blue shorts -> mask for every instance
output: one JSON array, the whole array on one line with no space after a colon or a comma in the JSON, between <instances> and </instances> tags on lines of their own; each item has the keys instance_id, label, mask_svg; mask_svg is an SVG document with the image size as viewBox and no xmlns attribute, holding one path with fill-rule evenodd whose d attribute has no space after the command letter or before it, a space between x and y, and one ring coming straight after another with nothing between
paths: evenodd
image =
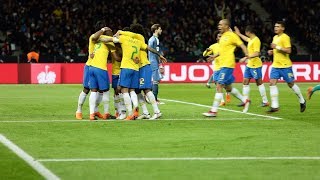
<instances>
[{"instance_id":1,"label":"blue shorts","mask_svg":"<svg viewBox=\"0 0 320 180\"><path fill-rule=\"evenodd\" d=\"M244 74L244 78L250 79L252 78L256 80L258 79L262 79L262 67L256 68L254 68L246 67Z\"/></svg>"},{"instance_id":2,"label":"blue shorts","mask_svg":"<svg viewBox=\"0 0 320 180\"><path fill-rule=\"evenodd\" d=\"M216 82L217 82L219 78L220 70L216 71L214 71L213 76L213 81Z\"/></svg>"},{"instance_id":3,"label":"blue shorts","mask_svg":"<svg viewBox=\"0 0 320 180\"><path fill-rule=\"evenodd\" d=\"M154 69L156 70L152 70L152 81L157 81L158 82L163 78L161 74L160 73L159 69Z\"/></svg>"},{"instance_id":4,"label":"blue shorts","mask_svg":"<svg viewBox=\"0 0 320 180\"><path fill-rule=\"evenodd\" d=\"M120 73L119 80L119 85L122 87L133 89L138 89L139 87L139 71L136 71L132 69L130 69L122 68Z\"/></svg>"},{"instance_id":5,"label":"blue shorts","mask_svg":"<svg viewBox=\"0 0 320 180\"><path fill-rule=\"evenodd\" d=\"M152 87L152 70L150 65L148 65L141 67L139 70L139 79L140 83L139 85L139 89L151 89Z\"/></svg>"},{"instance_id":6,"label":"blue shorts","mask_svg":"<svg viewBox=\"0 0 320 180\"><path fill-rule=\"evenodd\" d=\"M233 83L235 79L233 75L234 68L228 68L224 67L220 69L217 83L224 85L229 85Z\"/></svg>"},{"instance_id":7,"label":"blue shorts","mask_svg":"<svg viewBox=\"0 0 320 180\"><path fill-rule=\"evenodd\" d=\"M112 75L112 88L116 89L119 84L119 75Z\"/></svg>"},{"instance_id":8,"label":"blue shorts","mask_svg":"<svg viewBox=\"0 0 320 180\"><path fill-rule=\"evenodd\" d=\"M103 91L105 90L109 90L110 86L108 71L94 67L90 66L89 71L89 85L90 89L98 89Z\"/></svg>"},{"instance_id":9,"label":"blue shorts","mask_svg":"<svg viewBox=\"0 0 320 180\"><path fill-rule=\"evenodd\" d=\"M284 68L276 68L272 67L270 75L270 79L280 79L282 76L284 80L288 83L290 83L294 81L294 77L292 69L292 67Z\"/></svg>"},{"instance_id":10,"label":"blue shorts","mask_svg":"<svg viewBox=\"0 0 320 180\"><path fill-rule=\"evenodd\" d=\"M83 75L83 87L89 89L89 67L91 66L86 65L84 66Z\"/></svg>"}]
</instances>

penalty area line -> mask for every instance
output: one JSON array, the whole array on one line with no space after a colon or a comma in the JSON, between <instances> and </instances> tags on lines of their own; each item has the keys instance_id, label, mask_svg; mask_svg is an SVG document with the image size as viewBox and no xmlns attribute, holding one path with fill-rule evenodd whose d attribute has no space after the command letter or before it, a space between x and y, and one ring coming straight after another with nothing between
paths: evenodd
<instances>
[{"instance_id":1,"label":"penalty area line","mask_svg":"<svg viewBox=\"0 0 320 180\"><path fill-rule=\"evenodd\" d=\"M46 179L53 180L59 180L60 178L53 173L43 165L39 162L35 160L32 156L27 153L26 152L11 141L1 134L0 135L0 143L1 143L22 159L28 164L41 175Z\"/></svg>"},{"instance_id":2,"label":"penalty area line","mask_svg":"<svg viewBox=\"0 0 320 180\"><path fill-rule=\"evenodd\" d=\"M305 156L292 156L288 157L166 157L160 158L162 157L154 158L141 157L137 158L79 158L59 159L39 159L36 161L43 162L77 162L96 161L211 161L230 160L234 160L232 161L241 160L320 160L320 157L315 156L317 157L309 156L311 157Z\"/></svg>"},{"instance_id":3,"label":"penalty area line","mask_svg":"<svg viewBox=\"0 0 320 180\"><path fill-rule=\"evenodd\" d=\"M219 109L226 111L237 113L238 113L254 116L260 117L273 119L277 120L281 120L283 118L271 116L258 114L252 113L244 113L241 111L233 110L219 107ZM178 103L191 105L201 107L211 108L211 106L200 104L188 102L178 100L166 99L160 98L162 99L158 98L161 100L162 100L170 102L174 102Z\"/></svg>"}]
</instances>

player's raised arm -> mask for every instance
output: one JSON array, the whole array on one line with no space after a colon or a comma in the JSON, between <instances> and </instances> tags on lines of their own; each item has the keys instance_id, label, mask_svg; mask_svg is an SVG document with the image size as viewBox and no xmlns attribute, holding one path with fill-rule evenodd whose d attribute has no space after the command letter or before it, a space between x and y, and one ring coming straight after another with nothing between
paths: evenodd
<instances>
[{"instance_id":1,"label":"player's raised arm","mask_svg":"<svg viewBox=\"0 0 320 180\"><path fill-rule=\"evenodd\" d=\"M235 33L242 39L247 42L249 42L250 39L246 36L242 34L241 33L237 26L235 26L234 29L235 29Z\"/></svg>"},{"instance_id":2,"label":"player's raised arm","mask_svg":"<svg viewBox=\"0 0 320 180\"><path fill-rule=\"evenodd\" d=\"M104 28L100 28L102 29L93 34L92 38L92 42L93 40L94 42L98 41L101 35L103 35L105 31L110 30L108 31L113 31L108 27L102 27Z\"/></svg>"}]
</instances>

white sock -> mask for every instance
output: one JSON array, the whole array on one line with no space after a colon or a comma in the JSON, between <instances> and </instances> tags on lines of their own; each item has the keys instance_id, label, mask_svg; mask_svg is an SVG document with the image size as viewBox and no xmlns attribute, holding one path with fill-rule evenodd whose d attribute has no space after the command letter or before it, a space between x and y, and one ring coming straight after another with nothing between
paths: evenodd
<instances>
[{"instance_id":1,"label":"white sock","mask_svg":"<svg viewBox=\"0 0 320 180\"><path fill-rule=\"evenodd\" d=\"M123 111L126 111L126 107L124 103L124 101L123 94L121 93L117 96L119 96L119 113Z\"/></svg>"},{"instance_id":2,"label":"white sock","mask_svg":"<svg viewBox=\"0 0 320 180\"><path fill-rule=\"evenodd\" d=\"M225 101L223 95L221 101L223 104ZM217 93L217 89L216 87L216 91Z\"/></svg>"},{"instance_id":3,"label":"white sock","mask_svg":"<svg viewBox=\"0 0 320 180\"><path fill-rule=\"evenodd\" d=\"M300 89L295 83L294 86L291 88L297 96L298 96L299 100L300 103L304 103L305 101L305 100L302 94L301 93Z\"/></svg>"},{"instance_id":4,"label":"white sock","mask_svg":"<svg viewBox=\"0 0 320 180\"><path fill-rule=\"evenodd\" d=\"M90 95L89 100L89 104L90 114L92 114L96 112L95 110L96 108L97 100L98 92L91 92Z\"/></svg>"},{"instance_id":5,"label":"white sock","mask_svg":"<svg viewBox=\"0 0 320 180\"><path fill-rule=\"evenodd\" d=\"M266 90L264 84L262 84L258 86L260 94L262 98L262 102L264 103L268 103L268 99L266 94Z\"/></svg>"},{"instance_id":6,"label":"white sock","mask_svg":"<svg viewBox=\"0 0 320 180\"><path fill-rule=\"evenodd\" d=\"M133 113L132 108L132 104L131 99L129 93L123 93L124 104L125 104L127 112L129 113L127 114L131 116Z\"/></svg>"},{"instance_id":7,"label":"white sock","mask_svg":"<svg viewBox=\"0 0 320 180\"><path fill-rule=\"evenodd\" d=\"M87 94L82 91L81 92L78 99L78 107L76 112L79 113L80 112L81 114L82 110L82 107L86 99Z\"/></svg>"},{"instance_id":8,"label":"white sock","mask_svg":"<svg viewBox=\"0 0 320 180\"><path fill-rule=\"evenodd\" d=\"M242 89L243 99L247 100L248 98L249 100L250 86L249 85L243 85L243 91Z\"/></svg>"},{"instance_id":9,"label":"white sock","mask_svg":"<svg viewBox=\"0 0 320 180\"><path fill-rule=\"evenodd\" d=\"M130 94L131 99L133 106L134 109L138 107L138 98L136 93L134 92L136 91L131 91Z\"/></svg>"},{"instance_id":10,"label":"white sock","mask_svg":"<svg viewBox=\"0 0 320 180\"><path fill-rule=\"evenodd\" d=\"M109 98L110 94L108 90L107 92L103 92L102 101L104 108L104 114L110 113L109 112L109 104L110 98L109 100L110 96Z\"/></svg>"},{"instance_id":11,"label":"white sock","mask_svg":"<svg viewBox=\"0 0 320 180\"><path fill-rule=\"evenodd\" d=\"M279 108L279 99L278 101L279 92L277 86L270 86L270 91L271 103L271 107L274 108Z\"/></svg>"},{"instance_id":12,"label":"white sock","mask_svg":"<svg viewBox=\"0 0 320 180\"><path fill-rule=\"evenodd\" d=\"M223 93L216 93L215 96L213 103L213 105L211 109L212 112L217 112L218 110L219 105L223 96Z\"/></svg>"},{"instance_id":13,"label":"white sock","mask_svg":"<svg viewBox=\"0 0 320 180\"><path fill-rule=\"evenodd\" d=\"M152 91L150 91L146 94L149 100L152 105L154 113L159 113L160 111L158 107L158 105L155 99L155 97Z\"/></svg>"},{"instance_id":14,"label":"white sock","mask_svg":"<svg viewBox=\"0 0 320 180\"><path fill-rule=\"evenodd\" d=\"M97 92L97 97L95 111L96 112L100 111L99 110L99 106L101 102L103 97L103 93Z\"/></svg>"},{"instance_id":15,"label":"white sock","mask_svg":"<svg viewBox=\"0 0 320 180\"><path fill-rule=\"evenodd\" d=\"M114 95L114 107L116 112L120 113L119 109L121 108L119 108L120 100L119 95Z\"/></svg>"},{"instance_id":16,"label":"white sock","mask_svg":"<svg viewBox=\"0 0 320 180\"><path fill-rule=\"evenodd\" d=\"M139 92L138 96L138 100L143 112L143 114L149 114L146 104L145 100L141 92L140 94Z\"/></svg>"},{"instance_id":17,"label":"white sock","mask_svg":"<svg viewBox=\"0 0 320 180\"><path fill-rule=\"evenodd\" d=\"M246 102L246 99L244 99L240 92L239 93L239 89L238 91L237 89L233 87L230 93L238 99L244 103Z\"/></svg>"}]
</instances>

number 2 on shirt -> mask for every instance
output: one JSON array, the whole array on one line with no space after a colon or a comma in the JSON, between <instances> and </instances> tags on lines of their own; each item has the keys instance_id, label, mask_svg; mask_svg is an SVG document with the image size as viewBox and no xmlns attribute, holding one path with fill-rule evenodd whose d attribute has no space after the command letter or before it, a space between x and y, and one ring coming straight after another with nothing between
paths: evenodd
<instances>
[{"instance_id":1,"label":"number 2 on shirt","mask_svg":"<svg viewBox=\"0 0 320 180\"><path fill-rule=\"evenodd\" d=\"M132 53L131 57L132 61L135 53L136 55L138 52L138 50L136 46L132 46L134 50Z\"/></svg>"}]
</instances>

